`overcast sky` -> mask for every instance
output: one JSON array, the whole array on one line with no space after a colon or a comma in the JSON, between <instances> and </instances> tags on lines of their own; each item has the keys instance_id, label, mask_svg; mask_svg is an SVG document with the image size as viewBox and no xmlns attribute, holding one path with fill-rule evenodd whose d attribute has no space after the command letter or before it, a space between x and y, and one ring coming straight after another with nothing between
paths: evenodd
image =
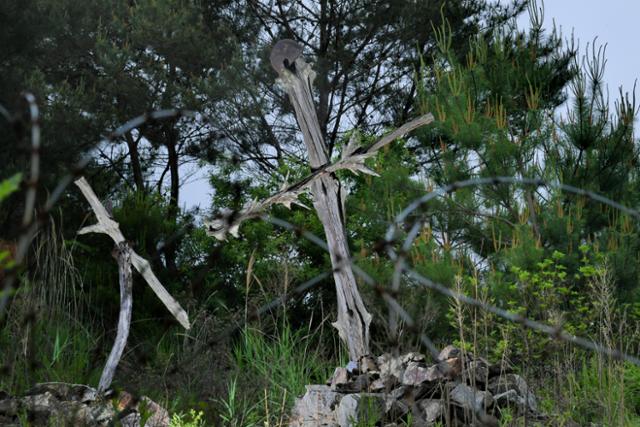
<instances>
[{"instance_id":1,"label":"overcast sky","mask_svg":"<svg viewBox=\"0 0 640 427\"><path fill-rule=\"evenodd\" d=\"M597 44L607 45L606 54L607 64L605 72L605 80L609 90L611 104L618 96L618 88L622 87L624 91L631 92L636 79L640 78L640 44L635 35L639 32L636 26L640 24L640 0L545 0L544 5L544 28L552 29L554 23L562 30L563 38L569 38L573 34L580 47L583 55L587 45L592 43L597 36ZM205 210L209 207L212 191L208 183L206 170L197 171L190 167L191 172L196 172L183 187L181 205L189 207L199 206ZM519 20L519 28L528 27L530 22L526 12ZM511 0L499 0L509 4ZM561 112L566 111L566 107L561 107ZM184 169L183 175L188 172Z\"/></svg>"},{"instance_id":2,"label":"overcast sky","mask_svg":"<svg viewBox=\"0 0 640 427\"><path fill-rule=\"evenodd\" d=\"M573 32L581 50L581 54L585 53L587 43L592 44L597 36L596 45L606 45L606 55L607 63L605 73L605 80L608 86L611 103L617 98L618 88L622 86L625 92L631 92L636 79L640 78L640 47L637 36L640 14L640 0L545 0L544 5L544 27L551 29L554 23L561 29L564 38L569 38ZM530 26L527 13L519 19L519 27ZM504 3L510 3L510 0L500 0Z\"/></svg>"}]
</instances>

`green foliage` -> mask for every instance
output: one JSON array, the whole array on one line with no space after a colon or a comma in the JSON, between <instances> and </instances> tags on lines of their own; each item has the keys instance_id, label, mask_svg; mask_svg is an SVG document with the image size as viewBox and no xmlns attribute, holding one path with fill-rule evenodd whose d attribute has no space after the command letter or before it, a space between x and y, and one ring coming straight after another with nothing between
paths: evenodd
<instances>
[{"instance_id":1,"label":"green foliage","mask_svg":"<svg viewBox=\"0 0 640 427\"><path fill-rule=\"evenodd\" d=\"M640 421L640 413L638 409L639 398L638 391L640 384L639 368L634 365L603 361L595 356L584 361L576 372L569 372L566 394L570 401L568 411L571 418L579 423L599 421L609 425L632 426L637 425Z\"/></svg>"},{"instance_id":2,"label":"green foliage","mask_svg":"<svg viewBox=\"0 0 640 427\"><path fill-rule=\"evenodd\" d=\"M97 384L100 374L100 367L89 357L95 349L96 344L94 332L83 327L79 324L69 324L62 319L45 319L39 318L29 326L29 335L21 336L16 334L16 327L10 323L0 331L0 347L11 350L3 353L2 362L11 367L10 371L0 379L0 388L14 394L21 394L31 388L35 383L53 381L88 384Z\"/></svg>"},{"instance_id":3,"label":"green foliage","mask_svg":"<svg viewBox=\"0 0 640 427\"><path fill-rule=\"evenodd\" d=\"M0 182L0 202L1 202L18 189L20 183L22 178L21 174L16 174L11 177Z\"/></svg>"},{"instance_id":4,"label":"green foliage","mask_svg":"<svg viewBox=\"0 0 640 427\"><path fill-rule=\"evenodd\" d=\"M623 367L623 378L624 396L626 405L633 414L634 412L639 419L640 417L640 367L627 362Z\"/></svg>"},{"instance_id":5,"label":"green foliage","mask_svg":"<svg viewBox=\"0 0 640 427\"><path fill-rule=\"evenodd\" d=\"M357 420L354 420L352 416L349 420L350 424L354 427L374 427L379 425L382 423L384 414L384 408L381 407L378 396L372 396L362 395L360 399L358 406Z\"/></svg>"},{"instance_id":6,"label":"green foliage","mask_svg":"<svg viewBox=\"0 0 640 427\"><path fill-rule=\"evenodd\" d=\"M0 182L0 203L10 195L15 192L18 188L21 180L21 174L17 174L13 176ZM13 267L14 263L10 256L10 252L4 248L0 250L0 273L12 267ZM0 291L1 296L5 291Z\"/></svg>"},{"instance_id":7,"label":"green foliage","mask_svg":"<svg viewBox=\"0 0 640 427\"><path fill-rule=\"evenodd\" d=\"M0 376L0 388L12 394L19 394L31 388L36 382L63 381L74 383L97 384L100 373L100 364L95 360L99 334L92 323L85 319L87 301L83 299L83 284L74 262L72 245L64 241L54 221L40 231L33 243L34 249L30 262L32 267L28 274L19 274L19 283L6 319L0 330L0 346L4 351L0 353L0 364L7 367L7 375Z\"/></svg>"},{"instance_id":8,"label":"green foliage","mask_svg":"<svg viewBox=\"0 0 640 427\"><path fill-rule=\"evenodd\" d=\"M585 287L585 279L597 273L598 266L593 264L585 257L577 272L569 276L564 254L555 250L550 257L536 263L534 269L528 270L515 265L511 267L511 273L515 281L506 285L503 295L498 288L495 299L511 311L532 319L544 321L556 325L562 325L567 332L577 335L585 335L588 331L589 324L592 319L588 315L592 309ZM547 337L540 337L536 339L536 334L530 333L528 339L528 344L533 350L529 355L542 361L547 355L545 349L552 348L551 339ZM524 355L525 348L520 348L517 351ZM513 324L513 331L518 328Z\"/></svg>"},{"instance_id":9,"label":"green foliage","mask_svg":"<svg viewBox=\"0 0 640 427\"><path fill-rule=\"evenodd\" d=\"M229 383L227 397L219 401L220 415L225 421L234 422L239 426L260 425L263 421L269 425L278 425L291 406L295 397L304 393L306 384L323 383L331 374L335 365L341 363L327 356L322 347L317 345L319 336L317 331L303 330L293 331L287 323L280 325L275 335L271 337L255 329L245 329L233 353L236 376Z\"/></svg>"},{"instance_id":10,"label":"green foliage","mask_svg":"<svg viewBox=\"0 0 640 427\"><path fill-rule=\"evenodd\" d=\"M231 427L239 427L244 426L251 427L259 425L258 421L260 417L259 413L260 409L257 403L250 404L248 399L239 396L240 392L237 386L237 379L233 378L229 383L227 397L218 401L220 407L219 416L223 422Z\"/></svg>"},{"instance_id":11,"label":"green foliage","mask_svg":"<svg viewBox=\"0 0 640 427\"><path fill-rule=\"evenodd\" d=\"M22 118L19 92L27 88L39 97L43 132L41 198L81 154L98 151L92 143L130 117L156 108L188 108L210 113L209 122L182 119L149 122L101 149L87 171L98 195L114 202L113 215L138 253L149 259L160 280L194 316L198 332L177 332L167 312L145 285L134 286L134 320L127 357L145 370L144 387L172 392L175 409L213 410L226 425L278 425L306 384L324 382L334 366L346 362L331 356L335 333L311 333L308 319L334 312L335 290L329 279L240 336L231 355L232 375L215 377L213 388L225 387L226 395L191 386L192 377L165 379L169 367L226 325L244 321L254 308L331 268L327 253L299 236L261 220L243 224L240 238L218 243L205 235L196 218L181 209L182 162L198 160L214 167L210 182L215 191L211 209L236 209L279 190L288 175L290 184L307 175L310 169L298 158L300 142L290 106L273 87L266 54L274 37L296 37L318 29L330 39L317 46L310 39L305 53L316 63L319 115L323 135L335 150L344 145L346 117L353 120L364 146L374 141L374 135L419 113L434 112L438 122L415 133L417 138L393 144L367 163L381 177L359 176L338 172L347 197L347 234L357 264L383 285L392 283L394 267L378 244L396 215L425 192L454 181L500 175L538 177L591 190L630 206L639 206L638 145L633 133L636 106L633 97L623 96L614 111L609 111L602 86L604 51L594 50L581 70L573 47L563 45L561 34L544 32L535 15L530 30L520 31L504 19L524 6L520 1L511 12L489 8L486 1L376 2L376 9L344 2L320 2L320 7L340 7L343 20L315 22L295 2L282 13L301 25L283 29L260 7L247 14L245 2L154 1L6 1L0 7L0 45L10 47L0 61L0 101ZM558 190L498 184L459 190L437 198L411 216L397 237L402 240L415 220L425 225L406 255L410 266L430 279L512 312L633 352L639 344L637 333L614 337L612 325L627 322L631 330L640 322L640 241L637 223L613 209ZM452 342L496 360L504 358L518 364L517 369L536 374L541 389L562 390L544 399L549 413L560 407L559 424L571 419L633 425L640 410L640 374L637 367L589 357L545 336L427 291L415 281L402 276L397 300L435 342ZM36 381L54 380L95 383L118 311L117 267L109 255L112 243L103 236L85 236L71 246L91 309L23 322L34 309L26 302L38 300L44 308L72 306L53 261L70 265L72 260L50 252L35 271L26 271L10 319L0 332L3 359L12 369L0 380L0 388L19 393ZM13 177L0 183L0 236L14 238L21 210L17 200L7 196L17 189L30 156L20 148L28 134L26 121L19 120L0 132L1 175ZM388 351L387 307L373 290L359 283L374 317L372 337L374 352ZM277 206L270 213L322 237L324 233L314 211ZM75 192L64 197L66 236L74 236L85 213ZM193 410L174 414L172 426L204 426L204 413ZM568 87L573 91L571 112L563 122L552 118ZM416 348L417 340L400 325L401 337L392 336L402 351ZM118 382L139 381L125 369ZM502 424L520 422L505 411ZM202 355L205 360L224 360L224 354ZM398 85L379 77L382 68Z\"/></svg>"},{"instance_id":12,"label":"green foliage","mask_svg":"<svg viewBox=\"0 0 640 427\"><path fill-rule=\"evenodd\" d=\"M185 413L172 413L169 427L205 427L204 413L201 411L196 411L192 409Z\"/></svg>"}]
</instances>

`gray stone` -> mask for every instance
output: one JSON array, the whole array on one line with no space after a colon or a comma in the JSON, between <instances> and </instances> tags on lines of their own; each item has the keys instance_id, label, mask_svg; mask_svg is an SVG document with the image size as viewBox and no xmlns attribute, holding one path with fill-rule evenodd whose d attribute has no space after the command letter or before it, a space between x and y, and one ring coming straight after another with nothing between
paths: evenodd
<instances>
[{"instance_id":1,"label":"gray stone","mask_svg":"<svg viewBox=\"0 0 640 427\"><path fill-rule=\"evenodd\" d=\"M378 367L373 357L369 356L364 356L360 359L359 366L359 371L362 373L378 372Z\"/></svg>"},{"instance_id":2,"label":"gray stone","mask_svg":"<svg viewBox=\"0 0 640 427\"><path fill-rule=\"evenodd\" d=\"M143 414L145 420L144 427L168 427L170 423L169 413L159 405L148 398L143 396L140 400L139 408L141 406L140 411L133 412L121 418L118 425L122 425L124 427L141 427L141 423L143 419Z\"/></svg>"},{"instance_id":3,"label":"gray stone","mask_svg":"<svg viewBox=\"0 0 640 427\"><path fill-rule=\"evenodd\" d=\"M522 398L516 390L507 390L506 392L494 395L495 404L499 407L504 407L514 405L519 406L524 406L525 403L524 398Z\"/></svg>"},{"instance_id":4,"label":"gray stone","mask_svg":"<svg viewBox=\"0 0 640 427\"><path fill-rule=\"evenodd\" d=\"M403 366L401 360L398 358L394 358L387 354L378 358L378 366L380 373L380 378L385 379L389 377L395 378L395 380L400 381L403 375Z\"/></svg>"},{"instance_id":5,"label":"gray stone","mask_svg":"<svg viewBox=\"0 0 640 427\"><path fill-rule=\"evenodd\" d=\"M376 358L376 363L378 367L382 364L389 361L390 359L394 358L391 354L387 353L384 353Z\"/></svg>"},{"instance_id":6,"label":"gray stone","mask_svg":"<svg viewBox=\"0 0 640 427\"><path fill-rule=\"evenodd\" d=\"M404 365L407 365L412 362L424 363L426 360L424 355L420 353L415 352L411 352L406 354L401 357L401 360Z\"/></svg>"},{"instance_id":7,"label":"gray stone","mask_svg":"<svg viewBox=\"0 0 640 427\"><path fill-rule=\"evenodd\" d=\"M516 390L509 390L505 392L495 395L494 398L497 406L502 408L505 407L512 407L516 408L519 414L525 414L529 412L535 413L536 411L529 407L525 398L519 394Z\"/></svg>"},{"instance_id":8,"label":"gray stone","mask_svg":"<svg viewBox=\"0 0 640 427\"><path fill-rule=\"evenodd\" d=\"M56 382L48 382L44 383L39 383L32 387L25 395L40 395L49 392L57 399L61 401L75 401L83 403L93 402L97 399L98 393L96 389L87 385Z\"/></svg>"},{"instance_id":9,"label":"gray stone","mask_svg":"<svg viewBox=\"0 0 640 427\"><path fill-rule=\"evenodd\" d=\"M25 396L31 396L40 395L44 394L48 392L55 397L60 400L70 400L71 390L75 384L64 383L60 382L48 382L44 383L37 383L30 389L25 393Z\"/></svg>"},{"instance_id":10,"label":"gray stone","mask_svg":"<svg viewBox=\"0 0 640 427\"><path fill-rule=\"evenodd\" d=\"M132 427L140 427L140 423L144 418L145 422L144 427L167 427L170 422L170 418L168 412L161 406L144 395L138 399L129 393L123 391L118 396L118 402L117 406L119 411L129 410L134 411L126 416L126 425Z\"/></svg>"},{"instance_id":11,"label":"gray stone","mask_svg":"<svg viewBox=\"0 0 640 427\"><path fill-rule=\"evenodd\" d=\"M351 380L343 384L337 384L334 391L336 391L345 394L357 393L364 392L368 391L373 381L370 374L360 374Z\"/></svg>"},{"instance_id":12,"label":"gray stone","mask_svg":"<svg viewBox=\"0 0 640 427\"><path fill-rule=\"evenodd\" d=\"M19 424L20 423L13 418L15 417L12 417L0 415L0 426L7 427L23 427Z\"/></svg>"},{"instance_id":13,"label":"gray stone","mask_svg":"<svg viewBox=\"0 0 640 427\"><path fill-rule=\"evenodd\" d=\"M144 411L148 417L145 422L144 427L168 427L170 423L170 419L168 411L164 408L158 404L147 397L143 396L141 400L139 411Z\"/></svg>"},{"instance_id":14,"label":"gray stone","mask_svg":"<svg viewBox=\"0 0 640 427\"><path fill-rule=\"evenodd\" d=\"M495 377L490 380L487 386L488 390L495 395L502 395L503 401L513 395L503 395L513 389L521 398L522 402L521 406L523 410L525 409L532 413L537 413L538 409L537 400L534 394L530 390L525 380L520 376L516 374L509 374L498 377ZM518 403L514 399L511 403Z\"/></svg>"},{"instance_id":15,"label":"gray stone","mask_svg":"<svg viewBox=\"0 0 640 427\"><path fill-rule=\"evenodd\" d=\"M481 383L487 383L489 378L489 365L485 359L478 358L468 363L468 368L469 378Z\"/></svg>"},{"instance_id":16,"label":"gray stone","mask_svg":"<svg viewBox=\"0 0 640 427\"><path fill-rule=\"evenodd\" d=\"M436 365L428 367L427 370L427 380L431 382L440 381L445 379L448 377L439 369L440 368Z\"/></svg>"},{"instance_id":17,"label":"gray stone","mask_svg":"<svg viewBox=\"0 0 640 427\"><path fill-rule=\"evenodd\" d=\"M412 395L412 393L413 387L403 386L402 385L392 390L388 395L391 398L397 400L405 399Z\"/></svg>"},{"instance_id":18,"label":"gray stone","mask_svg":"<svg viewBox=\"0 0 640 427\"><path fill-rule=\"evenodd\" d=\"M400 385L399 381L397 381L394 377L389 376L384 378L378 377L373 380L369 386L369 392L383 392L390 393Z\"/></svg>"},{"instance_id":19,"label":"gray stone","mask_svg":"<svg viewBox=\"0 0 640 427\"><path fill-rule=\"evenodd\" d=\"M140 427L141 417L140 413L134 412L133 412L121 418L119 421L122 427Z\"/></svg>"},{"instance_id":20,"label":"gray stone","mask_svg":"<svg viewBox=\"0 0 640 427\"><path fill-rule=\"evenodd\" d=\"M18 415L23 414L33 420L33 425L96 426L107 426L113 424L117 415L116 411L111 402L99 396L95 389L84 385L61 383L42 383L34 386L26 396L0 400L0 419L8 419L7 423L11 424L17 420ZM133 412L128 419L130 427L140 427L140 410L145 412L145 427L168 427L170 420L168 412L161 406L144 396L137 400L127 393L123 392L120 396L120 403L126 404L118 410L127 409Z\"/></svg>"},{"instance_id":21,"label":"gray stone","mask_svg":"<svg viewBox=\"0 0 640 427\"><path fill-rule=\"evenodd\" d=\"M84 385L75 385L72 389L72 399L83 403L94 402L98 397L98 393L97 389Z\"/></svg>"},{"instance_id":22,"label":"gray stone","mask_svg":"<svg viewBox=\"0 0 640 427\"><path fill-rule=\"evenodd\" d=\"M117 416L116 412L110 403L111 402L105 402L105 404L96 405L88 407L90 418L96 423L100 425L107 425Z\"/></svg>"},{"instance_id":23,"label":"gray stone","mask_svg":"<svg viewBox=\"0 0 640 427\"><path fill-rule=\"evenodd\" d=\"M357 424L361 420L367 420L367 422L382 421L384 417L386 407L384 398L381 394L367 393L360 393L347 395L342 398L336 412L339 427L351 427Z\"/></svg>"},{"instance_id":24,"label":"gray stone","mask_svg":"<svg viewBox=\"0 0 640 427\"><path fill-rule=\"evenodd\" d=\"M456 379L461 375L462 371L462 359L459 357L452 357L439 362L436 366L438 370L445 378L450 379Z\"/></svg>"},{"instance_id":25,"label":"gray stone","mask_svg":"<svg viewBox=\"0 0 640 427\"><path fill-rule=\"evenodd\" d=\"M17 400L13 398L7 398L0 401L0 415L8 416L12 417L17 415L19 405Z\"/></svg>"},{"instance_id":26,"label":"gray stone","mask_svg":"<svg viewBox=\"0 0 640 427\"><path fill-rule=\"evenodd\" d=\"M486 408L490 407L493 403L493 397L490 392L484 391L476 390L463 383L459 383L448 393L451 401L466 410L472 411L478 414L486 413Z\"/></svg>"},{"instance_id":27,"label":"gray stone","mask_svg":"<svg viewBox=\"0 0 640 427\"><path fill-rule=\"evenodd\" d=\"M385 382L382 378L378 378L378 379L373 381L369 386L369 391L373 393L378 393L384 391L390 391L387 389L387 385Z\"/></svg>"},{"instance_id":28,"label":"gray stone","mask_svg":"<svg viewBox=\"0 0 640 427\"><path fill-rule=\"evenodd\" d=\"M26 396L21 399L21 406L28 411L36 414L49 412L51 408L55 408L58 401L53 395L53 394L48 391L42 394Z\"/></svg>"},{"instance_id":29,"label":"gray stone","mask_svg":"<svg viewBox=\"0 0 640 427\"><path fill-rule=\"evenodd\" d=\"M403 385L412 386L418 386L424 382L428 381L432 381L428 368L423 367L417 362L409 362L406 367L403 374L401 382Z\"/></svg>"},{"instance_id":30,"label":"gray stone","mask_svg":"<svg viewBox=\"0 0 640 427\"><path fill-rule=\"evenodd\" d=\"M428 423L435 423L440 420L445 416L446 410L446 405L442 400L438 399L425 399L418 402L418 407L422 412L424 420Z\"/></svg>"},{"instance_id":31,"label":"gray stone","mask_svg":"<svg viewBox=\"0 0 640 427\"><path fill-rule=\"evenodd\" d=\"M405 401L396 399L388 395L385 400L385 409L386 419L390 421L397 421L409 413L410 409L409 405Z\"/></svg>"},{"instance_id":32,"label":"gray stone","mask_svg":"<svg viewBox=\"0 0 640 427\"><path fill-rule=\"evenodd\" d=\"M337 367L335 370L330 382L331 389L335 391L340 386L347 384L348 380L348 373L346 368L341 367Z\"/></svg>"},{"instance_id":33,"label":"gray stone","mask_svg":"<svg viewBox=\"0 0 640 427\"><path fill-rule=\"evenodd\" d=\"M332 390L329 386L319 385L308 385L304 396L300 398L296 399L290 421L290 426L295 427L329 426L334 427L338 426L335 410L343 395Z\"/></svg>"},{"instance_id":34,"label":"gray stone","mask_svg":"<svg viewBox=\"0 0 640 427\"><path fill-rule=\"evenodd\" d=\"M81 425L100 426L106 426L111 419L110 418L99 421L95 418L90 407L80 402L70 401L56 403L58 404L49 408L48 413L51 418L59 422L52 425L62 425L60 423L64 423L64 425L83 426ZM113 412L109 415L115 416L115 412ZM98 416L100 412L95 411Z\"/></svg>"},{"instance_id":35,"label":"gray stone","mask_svg":"<svg viewBox=\"0 0 640 427\"><path fill-rule=\"evenodd\" d=\"M460 349L452 345L448 345L441 351L438 357L439 360L444 360L456 357L461 357L462 353Z\"/></svg>"}]
</instances>

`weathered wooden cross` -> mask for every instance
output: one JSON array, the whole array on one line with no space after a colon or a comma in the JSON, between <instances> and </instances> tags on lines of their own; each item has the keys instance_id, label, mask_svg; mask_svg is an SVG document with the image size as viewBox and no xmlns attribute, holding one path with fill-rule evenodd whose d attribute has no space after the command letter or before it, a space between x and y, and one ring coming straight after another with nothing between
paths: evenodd
<instances>
[{"instance_id":1,"label":"weathered wooden cross","mask_svg":"<svg viewBox=\"0 0 640 427\"><path fill-rule=\"evenodd\" d=\"M121 302L117 333L115 341L100 379L98 390L103 393L110 386L127 341L130 327L132 310L132 264L143 277L152 289L171 313L185 329L191 329L187 314L176 300L165 289L152 271L150 263L131 249L119 228L119 224L113 220L84 177L74 181L89 203L99 223L79 229L78 234L101 233L109 235L116 245L113 251L119 266L119 278Z\"/></svg>"},{"instance_id":2,"label":"weathered wooden cross","mask_svg":"<svg viewBox=\"0 0 640 427\"><path fill-rule=\"evenodd\" d=\"M329 248L338 301L338 319L333 325L337 328L341 338L347 345L350 359L357 362L362 357L369 354L369 325L372 317L367 311L360 294L350 262L350 255L345 228L344 199L334 172L343 169L375 175L364 163L366 159L376 154L379 149L416 128L432 122L435 118L430 114L424 115L402 126L368 147L360 147L357 138L352 138L342 152L341 159L334 163L330 163L330 149L323 137L317 116L312 94L315 72L301 57L302 49L294 40L280 40L274 47L271 54L271 64L279 75L278 81L287 93L294 107L298 123L302 131L309 158L309 165L313 172L303 180L290 186L286 186L279 192L261 202L254 201L245 206L241 212L206 222L209 234L223 240L228 233L237 236L239 226L244 220L256 217L273 204L280 203L290 207L303 192L310 190L313 200L313 205L322 223Z\"/></svg>"}]
</instances>

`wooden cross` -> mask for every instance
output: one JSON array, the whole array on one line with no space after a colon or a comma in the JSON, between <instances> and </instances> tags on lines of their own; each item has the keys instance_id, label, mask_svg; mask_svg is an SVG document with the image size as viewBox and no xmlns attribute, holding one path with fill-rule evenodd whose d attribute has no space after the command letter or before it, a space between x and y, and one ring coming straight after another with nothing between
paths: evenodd
<instances>
[{"instance_id":1,"label":"wooden cross","mask_svg":"<svg viewBox=\"0 0 640 427\"><path fill-rule=\"evenodd\" d=\"M330 151L322 135L313 101L312 88L315 73L301 57L302 49L294 40L281 40L274 46L270 58L272 66L279 74L278 81L287 93L294 107L298 123L302 131L312 173L297 183L289 186L283 186L282 190L262 201L251 201L240 212L228 214L205 223L209 234L221 240L231 234L237 237L240 224L248 219L257 217L273 204L282 204L288 207L305 191L311 191L314 207L323 225L329 249L338 299L338 320L333 324L337 329L342 340L347 344L350 359L356 362L369 353L369 325L372 317L367 311L361 298L350 262L350 256L345 228L344 209L344 197L334 172L343 168L355 172L378 175L365 166L365 160L375 155L381 148L411 131L435 120L431 114L426 114L411 121L385 136L369 147L360 147L357 138L352 138L342 152L341 158L334 163L330 163Z\"/></svg>"},{"instance_id":2,"label":"wooden cross","mask_svg":"<svg viewBox=\"0 0 640 427\"><path fill-rule=\"evenodd\" d=\"M119 224L113 220L85 178L81 177L75 182L89 203L98 220L96 224L79 229L78 234L97 233L103 233L111 237L115 244L114 255L118 261L121 302L117 333L115 341L100 379L98 390L103 393L110 385L127 341L130 327L132 307L132 280L131 269L132 265L143 277L151 288L171 313L186 330L191 329L187 313L182 308L178 302L172 297L162 285L153 272L149 262L131 249L119 228Z\"/></svg>"}]
</instances>

